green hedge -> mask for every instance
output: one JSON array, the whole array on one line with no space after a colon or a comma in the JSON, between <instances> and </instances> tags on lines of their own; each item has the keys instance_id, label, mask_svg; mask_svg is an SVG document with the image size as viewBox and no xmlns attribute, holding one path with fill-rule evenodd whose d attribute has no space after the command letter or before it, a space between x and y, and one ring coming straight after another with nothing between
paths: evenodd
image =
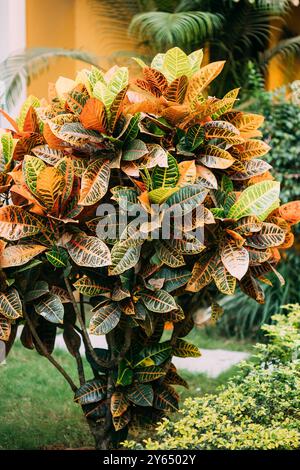
<instances>
[{"instance_id":1,"label":"green hedge","mask_svg":"<svg viewBox=\"0 0 300 470\"><path fill-rule=\"evenodd\" d=\"M300 363L299 359L300 343L300 305L285 306L288 311L288 315L274 315L272 319L275 324L262 327L269 338L268 344L257 344L254 358L242 364L238 374L225 386L221 387L218 395L207 395L194 399L190 398L186 400L177 420L171 421L166 419L159 425L155 438L150 438L141 443L126 440L124 445L128 448L147 449L201 449L205 450L220 449L295 449L300 447Z\"/></svg>"}]
</instances>

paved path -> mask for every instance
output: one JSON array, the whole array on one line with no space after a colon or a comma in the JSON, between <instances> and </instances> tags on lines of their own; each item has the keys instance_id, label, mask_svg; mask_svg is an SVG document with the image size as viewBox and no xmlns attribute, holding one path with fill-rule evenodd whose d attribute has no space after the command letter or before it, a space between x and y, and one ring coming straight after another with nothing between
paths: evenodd
<instances>
[{"instance_id":1,"label":"paved path","mask_svg":"<svg viewBox=\"0 0 300 470\"><path fill-rule=\"evenodd\" d=\"M185 369L191 372L204 373L213 378L214 378L231 367L235 365L249 357L249 353L224 350L220 349L201 349L202 356L197 358L182 358L174 357L173 362L178 369ZM104 336L90 335L91 341L94 347L103 348L107 347L106 341ZM56 339L56 347L63 349L66 349L62 335L58 335ZM84 353L83 345L80 352Z\"/></svg>"},{"instance_id":2,"label":"paved path","mask_svg":"<svg viewBox=\"0 0 300 470\"><path fill-rule=\"evenodd\" d=\"M201 349L202 356L197 358L182 358L174 357L173 362L178 369L184 369L196 373L204 373L213 378L218 377L218 375L235 365L249 357L249 353L231 351L219 349ZM106 340L104 336L90 335L93 346L100 348L106 348L107 346ZM62 334L56 337L56 348L66 349ZM5 364L4 355L4 344L0 340L0 363ZM81 353L84 354L84 348L82 344Z\"/></svg>"}]
</instances>

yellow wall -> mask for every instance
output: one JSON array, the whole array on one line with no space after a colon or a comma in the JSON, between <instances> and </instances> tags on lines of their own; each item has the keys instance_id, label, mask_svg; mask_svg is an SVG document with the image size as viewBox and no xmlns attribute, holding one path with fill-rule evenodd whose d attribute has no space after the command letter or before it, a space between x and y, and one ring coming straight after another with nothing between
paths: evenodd
<instances>
[{"instance_id":1,"label":"yellow wall","mask_svg":"<svg viewBox=\"0 0 300 470\"><path fill-rule=\"evenodd\" d=\"M119 24L116 35L116 24L112 33L111 20L101 16L101 12L96 15L89 0L41 0L27 0L27 47L61 47L75 49L79 49L93 53L99 58L99 63L104 69L114 64L109 58L113 53L121 50L134 51L135 46L132 40L128 39L126 28ZM33 80L29 87L28 92L40 97L47 95L48 82L55 81L59 75L67 76L73 78L76 71L84 66L85 64L68 59L59 59L52 63L47 71Z\"/></svg>"},{"instance_id":2,"label":"yellow wall","mask_svg":"<svg viewBox=\"0 0 300 470\"><path fill-rule=\"evenodd\" d=\"M27 34L27 47L55 47L74 48L75 36L74 28L75 18L75 0L37 0L27 0L26 8ZM68 59L57 59L46 72L34 79L29 87L29 92L39 97L47 95L48 82L55 81L59 75L63 75L72 76L75 71L75 65L73 61Z\"/></svg>"}]
</instances>

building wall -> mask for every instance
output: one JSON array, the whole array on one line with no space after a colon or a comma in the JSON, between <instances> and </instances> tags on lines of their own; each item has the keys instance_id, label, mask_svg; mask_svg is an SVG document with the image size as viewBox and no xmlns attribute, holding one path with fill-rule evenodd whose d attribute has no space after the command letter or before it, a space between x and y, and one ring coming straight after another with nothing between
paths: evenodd
<instances>
[{"instance_id":1,"label":"building wall","mask_svg":"<svg viewBox=\"0 0 300 470\"><path fill-rule=\"evenodd\" d=\"M106 18L98 11L96 15L89 0L42 0L27 0L26 16L27 30L27 47L61 47L82 50L93 53L99 58L99 64L105 68L113 64L108 59L112 54L122 50L133 51L135 46L133 41L128 38L126 28L119 25L118 34L112 31L110 25L111 20ZM69 59L59 59L54 61L46 72L33 79L28 91L38 96L47 96L48 82L55 81L60 74L72 78L77 70L82 68L85 64Z\"/></svg>"}]
</instances>

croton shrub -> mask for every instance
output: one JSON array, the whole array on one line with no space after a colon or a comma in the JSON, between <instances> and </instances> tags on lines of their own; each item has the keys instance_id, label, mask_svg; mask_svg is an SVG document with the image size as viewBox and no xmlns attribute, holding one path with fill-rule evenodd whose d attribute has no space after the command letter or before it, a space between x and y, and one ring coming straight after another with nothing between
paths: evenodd
<instances>
[{"instance_id":1,"label":"croton shrub","mask_svg":"<svg viewBox=\"0 0 300 470\"><path fill-rule=\"evenodd\" d=\"M18 326L22 324L21 341L24 347L35 350L49 360L66 379L75 395L74 399L82 408L99 449L113 447L126 438L129 430L153 424L165 414L178 409L178 395L173 385L187 385L172 362L172 356L188 357L201 355L197 348L183 339L193 328L192 311L181 307L181 298L206 289L212 282L224 295L233 295L237 285L258 302L264 302L261 282L268 282L267 273L275 272L281 251L293 243L291 225L299 220L298 202L280 206L279 185L270 175L270 166L263 159L270 147L259 139L263 116L234 110L239 89L232 90L221 99L209 96L207 87L222 70L224 62L215 62L201 67L202 51L196 51L188 56L180 49L174 48L165 53L156 55L150 66L138 59L142 77L129 82L128 68L115 66L105 73L94 67L80 71L75 80L61 78L49 88L48 100L28 97L16 122L5 114L13 130L1 130L1 170L0 247L1 251L0 338L6 342L8 352L13 343ZM56 335L62 333L68 350L77 363L78 379L76 383L52 355ZM90 335L106 335L107 348L93 348ZM170 339L162 339L166 322L173 325ZM221 312L220 307L212 301L212 316L216 319ZM82 362L81 343L88 362Z\"/></svg>"}]
</instances>

